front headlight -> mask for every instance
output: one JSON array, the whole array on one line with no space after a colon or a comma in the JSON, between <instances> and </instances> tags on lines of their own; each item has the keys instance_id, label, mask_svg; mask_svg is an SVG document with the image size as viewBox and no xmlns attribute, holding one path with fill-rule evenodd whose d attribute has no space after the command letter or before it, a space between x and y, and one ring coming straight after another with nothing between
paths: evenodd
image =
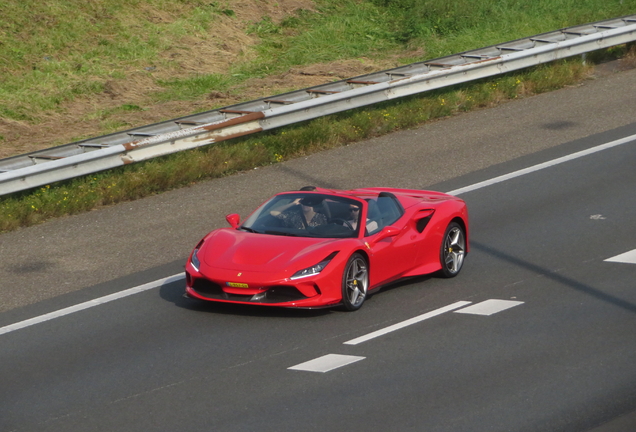
<instances>
[{"instance_id":1,"label":"front headlight","mask_svg":"<svg viewBox=\"0 0 636 432\"><path fill-rule=\"evenodd\" d=\"M200 265L200 261L198 257L198 253L202 246L205 240L206 239L202 239L197 245L194 250L191 256L190 260L191 264L198 273L199 271Z\"/></svg>"},{"instance_id":2,"label":"front headlight","mask_svg":"<svg viewBox=\"0 0 636 432\"><path fill-rule=\"evenodd\" d=\"M292 275L290 279L294 280L315 275L320 273L329 263L336 255L337 253L336 251L317 264L299 271Z\"/></svg>"},{"instance_id":3,"label":"front headlight","mask_svg":"<svg viewBox=\"0 0 636 432\"><path fill-rule=\"evenodd\" d=\"M197 255L199 251L199 250L197 247L193 252L191 258L191 264L197 272L199 272L200 264L200 262Z\"/></svg>"}]
</instances>

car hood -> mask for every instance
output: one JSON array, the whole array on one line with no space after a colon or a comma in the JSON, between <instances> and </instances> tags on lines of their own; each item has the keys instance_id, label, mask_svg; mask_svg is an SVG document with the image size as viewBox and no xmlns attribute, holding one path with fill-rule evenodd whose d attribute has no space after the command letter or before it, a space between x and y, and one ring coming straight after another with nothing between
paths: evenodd
<instances>
[{"instance_id":1,"label":"car hood","mask_svg":"<svg viewBox=\"0 0 636 432\"><path fill-rule=\"evenodd\" d=\"M316 264L338 248L343 239L308 238L251 233L232 229L219 229L209 235L200 250L204 263L210 267L223 269L256 272L275 272L296 270Z\"/></svg>"}]
</instances>

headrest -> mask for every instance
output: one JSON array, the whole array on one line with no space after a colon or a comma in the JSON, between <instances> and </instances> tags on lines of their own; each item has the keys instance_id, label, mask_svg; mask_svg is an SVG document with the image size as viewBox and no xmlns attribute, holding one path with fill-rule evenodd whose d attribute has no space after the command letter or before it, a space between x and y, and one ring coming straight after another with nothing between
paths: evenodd
<instances>
[{"instance_id":1,"label":"headrest","mask_svg":"<svg viewBox=\"0 0 636 432\"><path fill-rule=\"evenodd\" d=\"M301 199L300 203L303 205L312 207L317 206L321 204L323 200L323 198L319 196L305 196L305 197Z\"/></svg>"}]
</instances>

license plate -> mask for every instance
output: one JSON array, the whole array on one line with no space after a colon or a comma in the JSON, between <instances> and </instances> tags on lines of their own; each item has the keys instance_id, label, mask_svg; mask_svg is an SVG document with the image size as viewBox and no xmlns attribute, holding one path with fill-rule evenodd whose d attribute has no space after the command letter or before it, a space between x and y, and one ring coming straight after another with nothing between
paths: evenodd
<instances>
[{"instance_id":1,"label":"license plate","mask_svg":"<svg viewBox=\"0 0 636 432\"><path fill-rule=\"evenodd\" d=\"M249 285L244 283L240 283L226 282L226 285L230 287L241 288L249 288Z\"/></svg>"}]
</instances>

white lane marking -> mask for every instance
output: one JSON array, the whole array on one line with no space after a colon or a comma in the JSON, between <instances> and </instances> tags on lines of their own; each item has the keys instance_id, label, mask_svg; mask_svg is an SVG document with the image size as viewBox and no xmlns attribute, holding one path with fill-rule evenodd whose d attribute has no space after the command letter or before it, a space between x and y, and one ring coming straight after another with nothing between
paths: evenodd
<instances>
[{"instance_id":1,"label":"white lane marking","mask_svg":"<svg viewBox=\"0 0 636 432\"><path fill-rule=\"evenodd\" d=\"M346 342L343 344L355 345L405 327L439 315L451 311L458 313L464 313L482 315L491 315L524 303L520 301L491 299L462 309L461 308L472 303L467 301L460 301L447 306L388 327L358 338ZM305 362L288 368L290 370L297 370L324 373L366 358L362 357L336 354L328 354L310 361Z\"/></svg>"},{"instance_id":2,"label":"white lane marking","mask_svg":"<svg viewBox=\"0 0 636 432\"><path fill-rule=\"evenodd\" d=\"M297 370L324 373L349 364L365 359L365 357L354 356L334 354L328 354L321 357L287 368L290 370Z\"/></svg>"},{"instance_id":3,"label":"white lane marking","mask_svg":"<svg viewBox=\"0 0 636 432\"><path fill-rule=\"evenodd\" d=\"M115 300L135 294L181 280L185 278L184 273L178 274L119 292L102 297L56 311L13 324L0 328L0 335L37 324L43 322L86 309Z\"/></svg>"},{"instance_id":4,"label":"white lane marking","mask_svg":"<svg viewBox=\"0 0 636 432\"><path fill-rule=\"evenodd\" d=\"M516 306L525 303L520 301L502 300L494 299L490 299L459 310L454 311L454 313L472 314L488 316Z\"/></svg>"},{"instance_id":5,"label":"white lane marking","mask_svg":"<svg viewBox=\"0 0 636 432\"><path fill-rule=\"evenodd\" d=\"M588 155L636 140L636 135L632 135L627 137L584 150L562 157L526 168L465 187L454 190L446 193L454 196L479 189L537 171L579 158Z\"/></svg>"},{"instance_id":6,"label":"white lane marking","mask_svg":"<svg viewBox=\"0 0 636 432\"><path fill-rule=\"evenodd\" d=\"M471 303L468 301L460 301L455 303L415 317L365 335L343 343L349 345L356 345L397 330L420 322L425 320L459 308Z\"/></svg>"},{"instance_id":7,"label":"white lane marking","mask_svg":"<svg viewBox=\"0 0 636 432\"><path fill-rule=\"evenodd\" d=\"M621 263L636 264L636 249L633 250L605 260L603 261L610 262L616 262Z\"/></svg>"}]
</instances>

